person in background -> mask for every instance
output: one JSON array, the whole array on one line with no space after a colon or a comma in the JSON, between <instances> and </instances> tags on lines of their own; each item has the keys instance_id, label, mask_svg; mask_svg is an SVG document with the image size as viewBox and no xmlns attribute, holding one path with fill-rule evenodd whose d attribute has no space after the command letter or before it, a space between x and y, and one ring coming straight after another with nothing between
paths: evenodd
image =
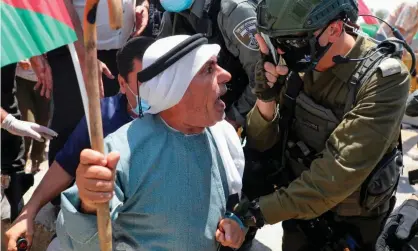
<instances>
[{"instance_id":1,"label":"person in background","mask_svg":"<svg viewBox=\"0 0 418 251\"><path fill-rule=\"evenodd\" d=\"M86 119L85 116L78 124L59 153L30 199L22 210L22 212L5 235L8 247L8 251L16 250L16 240L21 236L25 237L31 246L33 241L34 227L34 221L36 216L43 206L56 197L72 183L75 177L81 151L86 148L91 148ZM125 124L131 121L138 116L139 111L138 100L137 74L142 68L142 58L145 51L155 40L147 37L136 37L131 39L118 51L116 59L119 71L118 81L120 86L120 93L114 96L108 97L101 100L101 106L104 136L112 133ZM143 110L147 109L147 105L143 102Z\"/></svg>"},{"instance_id":2,"label":"person in background","mask_svg":"<svg viewBox=\"0 0 418 251\"><path fill-rule=\"evenodd\" d=\"M399 57L377 52L376 45L365 37L353 33L348 26L356 22L358 17L358 1L348 0L299 1L287 0L262 0L257 8L257 28L273 42L277 51L270 50L262 36L256 35L261 51L265 56L256 66L256 85L253 90L258 98L256 105L248 114L247 146L262 152L274 152L278 164L266 181L274 177L271 193L256 199L266 223L271 224L282 222L283 232L282 251L334 249L335 244L351 248L354 242L363 250L373 250L383 224L393 207L394 193L402 168L402 155L399 144L400 127L403 116L410 83L410 73ZM287 63L278 65L267 58L275 52ZM379 191L373 189L375 184L380 184ZM370 60L360 59L372 55ZM381 175L387 171L388 175Z\"/></svg>"},{"instance_id":3,"label":"person in background","mask_svg":"<svg viewBox=\"0 0 418 251\"><path fill-rule=\"evenodd\" d=\"M147 26L141 35L155 38L158 34L160 29L163 12L164 11L161 6L159 0L149 0L149 20Z\"/></svg>"},{"instance_id":4,"label":"person in background","mask_svg":"<svg viewBox=\"0 0 418 251\"><path fill-rule=\"evenodd\" d=\"M42 96L35 88L37 84L38 80L29 60L23 60L17 64L16 75L15 79L17 92L16 93L19 109L22 115L22 120L36 123L43 126L47 126L50 118L50 100L46 97ZM24 138L25 144L25 150L24 155L26 159L26 166L25 168L26 172L35 172L39 171L39 167L45 158L45 148L46 142L39 142L27 137Z\"/></svg>"},{"instance_id":5,"label":"person in background","mask_svg":"<svg viewBox=\"0 0 418 251\"><path fill-rule=\"evenodd\" d=\"M404 2L400 3L398 7L393 11L385 21L391 25L398 29L405 39L408 44L412 44L411 43L414 37L418 31L418 0L414 3L410 2ZM382 22L376 34L375 38L380 41L387 39L385 38L393 37L393 34L389 26Z\"/></svg>"},{"instance_id":6,"label":"person in background","mask_svg":"<svg viewBox=\"0 0 418 251\"><path fill-rule=\"evenodd\" d=\"M14 220L20 212L23 194L33 185L33 175L24 173L25 160L24 155L24 142L23 137L30 137L39 141L44 141L44 139L50 139L56 136L56 132L52 131L47 128L34 123L21 120L20 112L18 106L16 95L15 75L16 69L16 63L12 63L1 68L1 145L7 147L2 147L1 152L1 182L2 192L1 196L2 204L2 220ZM47 75L44 74L37 77L44 82ZM5 209L10 206L10 210ZM48 86L47 82L44 86Z\"/></svg>"}]
</instances>

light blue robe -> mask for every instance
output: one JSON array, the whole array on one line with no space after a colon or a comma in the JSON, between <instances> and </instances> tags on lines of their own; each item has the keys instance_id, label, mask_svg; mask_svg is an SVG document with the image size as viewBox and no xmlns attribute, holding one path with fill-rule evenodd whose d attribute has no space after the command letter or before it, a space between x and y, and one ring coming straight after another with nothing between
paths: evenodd
<instances>
[{"instance_id":1,"label":"light blue robe","mask_svg":"<svg viewBox=\"0 0 418 251\"><path fill-rule=\"evenodd\" d=\"M117 151L121 156L117 166L115 194L110 203L113 233L113 250L192 251L214 251L217 247L215 234L219 220L223 218L226 211L226 203L228 195L228 184L221 158L209 130L196 135L185 135L171 128L157 115L145 115L142 119L138 119L122 127L105 139L105 146L106 152ZM62 208L57 221L57 234L64 250L99 250L96 216L79 213L80 202L76 185L62 194Z\"/></svg>"}]
</instances>

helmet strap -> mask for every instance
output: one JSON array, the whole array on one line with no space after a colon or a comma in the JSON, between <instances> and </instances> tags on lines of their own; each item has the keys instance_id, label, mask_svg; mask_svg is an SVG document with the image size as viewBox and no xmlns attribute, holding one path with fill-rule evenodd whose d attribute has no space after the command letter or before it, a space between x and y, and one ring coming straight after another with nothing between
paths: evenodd
<instances>
[{"instance_id":1,"label":"helmet strap","mask_svg":"<svg viewBox=\"0 0 418 251\"><path fill-rule=\"evenodd\" d=\"M333 43L329 42L324 46L319 45L319 40L323 33L325 32L329 25L328 25L316 36L312 33L314 32L309 32L308 36L310 37L309 39L309 43L311 51L311 65L308 70L309 71L313 70L316 66L320 60L330 48L331 47Z\"/></svg>"}]
</instances>

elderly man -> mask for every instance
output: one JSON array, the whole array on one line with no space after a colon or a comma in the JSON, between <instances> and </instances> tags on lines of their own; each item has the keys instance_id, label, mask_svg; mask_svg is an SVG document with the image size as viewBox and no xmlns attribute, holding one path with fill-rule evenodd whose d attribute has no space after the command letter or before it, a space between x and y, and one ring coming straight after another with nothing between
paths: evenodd
<instances>
[{"instance_id":1,"label":"elderly man","mask_svg":"<svg viewBox=\"0 0 418 251\"><path fill-rule=\"evenodd\" d=\"M98 250L98 240L96 218L96 203L110 202L113 236L114 250L216 250L218 243L235 248L240 246L244 238L243 224L238 218L227 212L227 200L240 194L244 159L239 139L231 125L223 120L225 105L219 98L227 91L225 85L231 78L230 74L217 65L217 56L221 47L214 44L208 45L206 39L201 36L192 36L180 35L165 38L157 41L146 50L143 60L144 69L139 75L141 97L147 101L150 106L143 117L125 125L105 139L105 150L107 156L89 149L82 151L76 177L76 186L62 193L62 210L58 218L57 231L62 247L66 250Z\"/></svg>"}]
</instances>

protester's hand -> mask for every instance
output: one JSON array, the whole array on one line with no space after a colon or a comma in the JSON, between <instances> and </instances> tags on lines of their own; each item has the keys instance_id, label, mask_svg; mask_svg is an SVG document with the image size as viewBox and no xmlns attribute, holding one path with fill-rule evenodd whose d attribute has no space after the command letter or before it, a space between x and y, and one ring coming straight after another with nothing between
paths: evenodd
<instances>
[{"instance_id":1,"label":"protester's hand","mask_svg":"<svg viewBox=\"0 0 418 251\"><path fill-rule=\"evenodd\" d=\"M26 60L22 60L18 62L18 65L24 70L29 70L31 68L31 64L29 60L27 58Z\"/></svg>"},{"instance_id":2,"label":"protester's hand","mask_svg":"<svg viewBox=\"0 0 418 251\"><path fill-rule=\"evenodd\" d=\"M32 243L32 241L34 233L34 215L30 215L26 210L23 210L16 220L14 221L12 226L10 228L5 234L5 243L7 243L7 251L17 251L17 248L16 243L19 237L25 237L28 242L28 244L29 250Z\"/></svg>"},{"instance_id":3,"label":"protester's hand","mask_svg":"<svg viewBox=\"0 0 418 251\"><path fill-rule=\"evenodd\" d=\"M242 230L237 222L231 219L223 219L218 223L218 228L216 232L216 239L222 246L234 248L239 248L242 244L245 238L245 232Z\"/></svg>"},{"instance_id":4,"label":"protester's hand","mask_svg":"<svg viewBox=\"0 0 418 251\"><path fill-rule=\"evenodd\" d=\"M30 137L40 142L43 142L45 138L50 140L58 135L56 132L48 128L35 123L19 120L10 114L8 114L2 123L1 127L9 132L14 135L26 137Z\"/></svg>"},{"instance_id":5,"label":"protester's hand","mask_svg":"<svg viewBox=\"0 0 418 251\"><path fill-rule=\"evenodd\" d=\"M39 90L37 89L41 88L40 93L41 96L44 96L49 99L51 97L51 93L53 88L53 84L52 73L51 68L47 60L43 55L38 55L40 56L35 56L31 58L30 57L30 62L33 69L36 75L38 80L36 86L35 84L34 90Z\"/></svg>"},{"instance_id":6,"label":"protester's hand","mask_svg":"<svg viewBox=\"0 0 418 251\"><path fill-rule=\"evenodd\" d=\"M385 225L383 230L378 239L376 245L376 251L395 251L402 250L403 246L407 243L417 234L418 230L418 197L414 196L416 197L406 201L397 209L390 215Z\"/></svg>"},{"instance_id":7,"label":"protester's hand","mask_svg":"<svg viewBox=\"0 0 418 251\"><path fill-rule=\"evenodd\" d=\"M92 214L96 213L96 204L109 202L113 196L115 175L114 174L120 156L119 153L113 152L107 155L106 157L102 154L96 151L89 149L84 149L80 155L80 162L76 172L76 184L78 188L80 197L82 210L86 213Z\"/></svg>"},{"instance_id":8,"label":"protester's hand","mask_svg":"<svg viewBox=\"0 0 418 251\"><path fill-rule=\"evenodd\" d=\"M98 69L99 87L100 95L103 99L104 95L104 89L102 75L104 74L107 78L112 79L114 79L115 78L111 72L108 68L107 65L99 60L97 60L98 64Z\"/></svg>"},{"instance_id":9,"label":"protester's hand","mask_svg":"<svg viewBox=\"0 0 418 251\"><path fill-rule=\"evenodd\" d=\"M135 30L132 35L133 37L140 36L146 28L149 20L149 11L147 7L148 6L140 5L135 7Z\"/></svg>"}]
</instances>

